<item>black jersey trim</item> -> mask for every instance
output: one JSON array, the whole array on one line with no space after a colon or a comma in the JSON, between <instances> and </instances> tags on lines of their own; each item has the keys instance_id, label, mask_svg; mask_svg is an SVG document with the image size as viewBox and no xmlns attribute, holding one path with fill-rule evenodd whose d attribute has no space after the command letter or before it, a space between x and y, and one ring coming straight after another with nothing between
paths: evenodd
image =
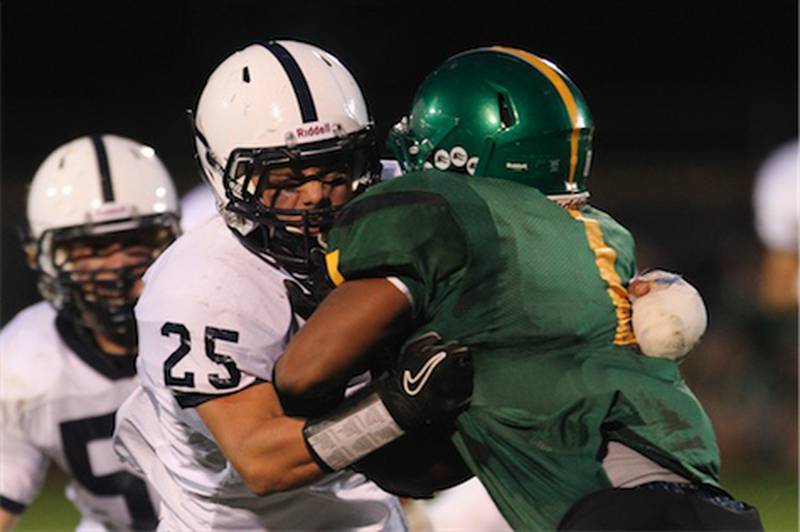
<instances>
[{"instance_id":1,"label":"black jersey trim","mask_svg":"<svg viewBox=\"0 0 800 532\"><path fill-rule=\"evenodd\" d=\"M58 315L55 321L57 332L66 345L75 353L77 357L93 369L110 380L118 380L136 376L135 357L127 354L124 359L115 357L111 360L112 355L107 355L97 348L88 331L83 329L73 321L65 317ZM114 362L125 362L120 365Z\"/></svg>"},{"instance_id":2,"label":"black jersey trim","mask_svg":"<svg viewBox=\"0 0 800 532\"><path fill-rule=\"evenodd\" d=\"M106 148L101 135L92 135L91 137L96 153L101 181L101 185L104 202L114 202L114 193L111 179L111 175L107 152Z\"/></svg>"},{"instance_id":3,"label":"black jersey trim","mask_svg":"<svg viewBox=\"0 0 800 532\"><path fill-rule=\"evenodd\" d=\"M448 204L442 196L436 193L420 191L396 191L394 192L387 192L367 197L350 205L343 210L336 220L335 225L339 227L343 227L352 224L356 221L372 213L388 208L399 206L414 204L426 204L433 205L438 207L447 208Z\"/></svg>"},{"instance_id":4,"label":"black jersey trim","mask_svg":"<svg viewBox=\"0 0 800 532\"><path fill-rule=\"evenodd\" d=\"M0 496L0 508L4 509L16 516L20 515L26 510L27 505L1 495Z\"/></svg>"},{"instance_id":5,"label":"black jersey trim","mask_svg":"<svg viewBox=\"0 0 800 532\"><path fill-rule=\"evenodd\" d=\"M280 63L284 69L291 83L299 105L303 123L318 121L318 117L314 101L307 81L296 60L286 48L279 43L274 41L265 43L261 43L267 50L271 52Z\"/></svg>"},{"instance_id":6,"label":"black jersey trim","mask_svg":"<svg viewBox=\"0 0 800 532\"><path fill-rule=\"evenodd\" d=\"M209 394L193 392L188 393L173 391L173 394L180 407L183 409L196 407L208 401L238 393L255 385L270 382L259 378L256 378L253 382L244 387L227 393L213 394Z\"/></svg>"}]
</instances>

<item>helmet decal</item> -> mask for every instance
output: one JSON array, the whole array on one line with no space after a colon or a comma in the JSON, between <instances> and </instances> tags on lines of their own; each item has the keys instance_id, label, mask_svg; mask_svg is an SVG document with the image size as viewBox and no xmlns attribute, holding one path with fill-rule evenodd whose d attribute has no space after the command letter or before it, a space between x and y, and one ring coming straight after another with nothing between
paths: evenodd
<instances>
[{"instance_id":1,"label":"helmet decal","mask_svg":"<svg viewBox=\"0 0 800 532\"><path fill-rule=\"evenodd\" d=\"M434 161L433 163L436 168L440 170L444 170L448 169L451 165L450 155L448 151L443 149L439 149L434 154Z\"/></svg>"},{"instance_id":2,"label":"helmet decal","mask_svg":"<svg viewBox=\"0 0 800 532\"><path fill-rule=\"evenodd\" d=\"M567 182L570 183L574 180L578 160L579 128L584 126L579 123L579 115L575 97L556 69L545 61L533 54L523 50L508 47L498 46L493 46L491 49L510 54L525 60L540 72L551 82L563 101L573 127L570 137L570 164Z\"/></svg>"},{"instance_id":3,"label":"helmet decal","mask_svg":"<svg viewBox=\"0 0 800 532\"><path fill-rule=\"evenodd\" d=\"M417 90L408 112L389 132L388 146L405 172L435 168L472 175L504 179L535 187L549 197L564 195L589 197L585 184L589 171L594 127L588 107L581 93L569 77L554 64L529 52L503 46L489 46L472 49L452 56L429 74Z\"/></svg>"},{"instance_id":4,"label":"helmet decal","mask_svg":"<svg viewBox=\"0 0 800 532\"><path fill-rule=\"evenodd\" d=\"M101 181L101 186L104 202L114 202L114 195L108 158L104 142L101 135L91 135L91 137L97 158L99 173Z\"/></svg>"},{"instance_id":5,"label":"helmet decal","mask_svg":"<svg viewBox=\"0 0 800 532\"><path fill-rule=\"evenodd\" d=\"M463 167L467 164L468 159L468 155L466 150L461 146L454 146L449 153L450 159L453 166L458 168Z\"/></svg>"},{"instance_id":6,"label":"helmet decal","mask_svg":"<svg viewBox=\"0 0 800 532\"><path fill-rule=\"evenodd\" d=\"M479 161L479 157L475 156L471 156L463 146L457 145L448 150L440 149L433 153L432 157L432 161L427 168L435 168L444 171L464 172L473 175Z\"/></svg>"},{"instance_id":7,"label":"helmet decal","mask_svg":"<svg viewBox=\"0 0 800 532\"><path fill-rule=\"evenodd\" d=\"M302 119L304 123L318 121L317 113L313 98L306 79L296 60L286 48L276 41L271 41L262 45L271 52L280 63L284 69L290 81L295 93L300 108Z\"/></svg>"}]
</instances>

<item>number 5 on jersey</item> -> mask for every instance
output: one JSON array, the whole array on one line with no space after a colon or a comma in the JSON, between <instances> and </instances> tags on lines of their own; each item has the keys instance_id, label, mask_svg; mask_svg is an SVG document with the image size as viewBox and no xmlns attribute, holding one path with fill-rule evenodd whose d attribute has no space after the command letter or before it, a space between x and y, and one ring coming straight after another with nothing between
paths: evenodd
<instances>
[{"instance_id":1,"label":"number 5 on jersey","mask_svg":"<svg viewBox=\"0 0 800 532\"><path fill-rule=\"evenodd\" d=\"M206 377L210 385L219 390L234 388L239 385L241 378L241 373L230 356L216 352L216 341L219 340L232 343L238 343L239 333L235 331L206 326L204 333L204 344L206 357L216 364L223 366L227 370L227 375L223 376L218 373L208 373ZM195 387L195 373L186 371L181 375L173 375L173 369L191 350L191 338L189 330L182 323L166 322L161 329L161 334L166 337L177 335L180 341L179 345L164 362L164 382L168 386Z\"/></svg>"}]
</instances>

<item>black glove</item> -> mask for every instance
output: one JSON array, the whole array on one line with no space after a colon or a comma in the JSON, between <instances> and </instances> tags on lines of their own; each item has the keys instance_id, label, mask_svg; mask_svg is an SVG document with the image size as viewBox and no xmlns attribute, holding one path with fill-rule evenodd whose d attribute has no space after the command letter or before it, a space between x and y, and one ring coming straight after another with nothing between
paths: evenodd
<instances>
[{"instance_id":1,"label":"black glove","mask_svg":"<svg viewBox=\"0 0 800 532\"><path fill-rule=\"evenodd\" d=\"M350 466L353 470L363 474L385 491L402 497L419 498L430 498L438 491L449 488L470 478L473 474L463 461L451 440L452 433L456 430L453 423L444 421L406 434L369 454Z\"/></svg>"},{"instance_id":2,"label":"black glove","mask_svg":"<svg viewBox=\"0 0 800 532\"><path fill-rule=\"evenodd\" d=\"M304 437L312 458L326 471L338 470L350 465L402 436L407 432L448 423L468 406L472 393L473 366L468 348L453 341L445 343L437 333L429 332L411 342L401 353L392 369L337 405L334 410L320 417L308 420L304 428Z\"/></svg>"},{"instance_id":3,"label":"black glove","mask_svg":"<svg viewBox=\"0 0 800 532\"><path fill-rule=\"evenodd\" d=\"M443 420L452 419L469 406L473 389L473 369L471 356L468 348L454 341L444 342L438 333L431 331L415 339L402 350L394 367L389 373L375 381L375 389L392 417L405 432Z\"/></svg>"}]
</instances>

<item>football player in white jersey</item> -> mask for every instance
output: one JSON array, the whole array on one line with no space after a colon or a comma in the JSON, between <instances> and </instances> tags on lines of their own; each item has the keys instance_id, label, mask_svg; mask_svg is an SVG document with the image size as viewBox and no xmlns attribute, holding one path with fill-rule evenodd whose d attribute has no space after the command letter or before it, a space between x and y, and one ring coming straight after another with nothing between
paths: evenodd
<instances>
[{"instance_id":1,"label":"football player in white jersey","mask_svg":"<svg viewBox=\"0 0 800 532\"><path fill-rule=\"evenodd\" d=\"M92 135L78 138L54 150L37 170L28 192L25 249L30 264L39 276L39 289L46 300L22 310L0 333L0 527L7 530L41 489L49 463L53 462L72 478L66 493L83 516L79 529L153 529L157 522L157 503L144 482L125 471L111 448L115 411L135 386L136 335L132 309L141 288L141 274L178 234L178 207L175 189L169 174L151 148L129 139L113 135Z\"/></svg>"},{"instance_id":2,"label":"football player in white jersey","mask_svg":"<svg viewBox=\"0 0 800 532\"><path fill-rule=\"evenodd\" d=\"M319 286L313 277L321 232L331 224L337 208L358 188L376 179L380 170L370 118L361 92L349 71L332 55L312 45L291 41L274 41L249 46L224 60L211 75L199 99L195 119L197 156L205 179L213 188L221 215L210 219L188 232L162 255L145 276L145 289L135 309L141 346L137 366L142 385L118 411L115 448L129 468L152 481L162 499L160 530L308 529L405 530L406 526L398 501L358 474L346 472L325 477L309 456L300 432L304 421L285 417L270 381L273 365L302 321L295 313L306 314L308 298ZM316 480L314 484L282 493L272 493Z\"/></svg>"},{"instance_id":3,"label":"football player in white jersey","mask_svg":"<svg viewBox=\"0 0 800 532\"><path fill-rule=\"evenodd\" d=\"M758 170L753 191L753 201L755 228L764 249L758 281L760 299L768 311L777 314L783 313L787 314L797 309L798 299L798 185L800 178L800 171L798 153L799 147L797 139L792 139L773 150Z\"/></svg>"},{"instance_id":4,"label":"football player in white jersey","mask_svg":"<svg viewBox=\"0 0 800 532\"><path fill-rule=\"evenodd\" d=\"M206 183L200 183L183 195L180 200L181 218L181 225L183 232L187 232L196 226L200 225L209 218L218 214L215 197L211 187ZM381 159L381 180L391 179L400 175L400 170L399 165L395 159Z\"/></svg>"}]
</instances>

